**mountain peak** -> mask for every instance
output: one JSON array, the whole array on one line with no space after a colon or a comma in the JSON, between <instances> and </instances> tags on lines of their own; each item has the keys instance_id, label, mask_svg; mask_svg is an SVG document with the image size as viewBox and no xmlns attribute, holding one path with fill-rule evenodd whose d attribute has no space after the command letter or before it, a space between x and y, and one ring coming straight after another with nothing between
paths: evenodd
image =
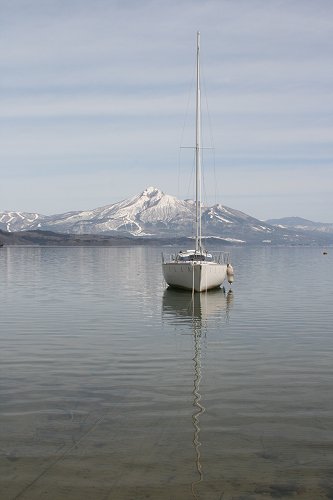
<instances>
[{"instance_id":1,"label":"mountain peak","mask_svg":"<svg viewBox=\"0 0 333 500\"><path fill-rule=\"evenodd\" d=\"M142 192L141 196L145 196L152 197L159 196L159 197L163 196L163 192L157 188L153 187L154 186L149 186Z\"/></svg>"}]
</instances>

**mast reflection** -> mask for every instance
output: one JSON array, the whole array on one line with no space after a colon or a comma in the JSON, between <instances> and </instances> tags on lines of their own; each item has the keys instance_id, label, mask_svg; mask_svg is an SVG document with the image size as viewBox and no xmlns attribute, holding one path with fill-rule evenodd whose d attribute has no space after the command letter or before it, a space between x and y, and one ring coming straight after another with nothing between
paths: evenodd
<instances>
[{"instance_id":1,"label":"mast reflection","mask_svg":"<svg viewBox=\"0 0 333 500\"><path fill-rule=\"evenodd\" d=\"M201 463L200 447L201 443L199 438L200 432L200 417L205 412L205 408L201 403L200 384L202 376L201 365L201 326L197 318L193 317L193 327L194 349L194 355L193 359L194 365L193 404L194 410L192 415L193 429L194 427L193 443L196 455L196 467L198 474L198 479L191 484L191 490L194 498L198 498L195 491L195 487L203 480L203 475Z\"/></svg>"},{"instance_id":2,"label":"mast reflection","mask_svg":"<svg viewBox=\"0 0 333 500\"><path fill-rule=\"evenodd\" d=\"M206 293L199 293L193 294L190 292L171 288L167 288L164 293L163 298L163 315L166 320L172 324L177 325L184 324L190 326L193 336L194 347L193 366L194 370L193 389L193 406L194 408L192 416L193 434L193 444L195 452L195 462L197 473L197 480L193 481L191 485L192 494L195 499L199 499L196 489L203 480L203 473L200 449L201 445L200 438L200 419L205 411L200 390L200 385L202 378L202 371L201 358L202 354L201 339L203 334L206 335L208 331L209 320L217 319L219 322L222 318L228 323L230 310L233 300L233 293L231 289L227 294L224 289L218 289L210 291Z\"/></svg>"}]
</instances>

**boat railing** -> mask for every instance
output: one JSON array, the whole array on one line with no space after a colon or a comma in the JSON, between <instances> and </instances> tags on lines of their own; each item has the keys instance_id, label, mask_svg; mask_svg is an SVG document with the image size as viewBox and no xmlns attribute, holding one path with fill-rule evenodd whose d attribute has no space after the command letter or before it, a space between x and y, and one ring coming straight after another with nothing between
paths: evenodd
<instances>
[{"instance_id":1,"label":"boat railing","mask_svg":"<svg viewBox=\"0 0 333 500\"><path fill-rule=\"evenodd\" d=\"M210 253L212 256L212 260L217 263L222 264L229 264L231 261L230 256L230 252L210 252Z\"/></svg>"},{"instance_id":2,"label":"boat railing","mask_svg":"<svg viewBox=\"0 0 333 500\"><path fill-rule=\"evenodd\" d=\"M213 255L216 253L215 252L211 252L213 256L214 261L218 263L229 264L231 263L230 252L216 252L217 255Z\"/></svg>"},{"instance_id":3,"label":"boat railing","mask_svg":"<svg viewBox=\"0 0 333 500\"><path fill-rule=\"evenodd\" d=\"M161 257L162 255L162 263L182 262L186 263L187 262L200 261L205 262L214 262L220 264L230 264L231 262L230 256L230 252L213 252L205 253L197 255L182 255L181 253L175 254L170 254L166 255L162 252Z\"/></svg>"}]
</instances>

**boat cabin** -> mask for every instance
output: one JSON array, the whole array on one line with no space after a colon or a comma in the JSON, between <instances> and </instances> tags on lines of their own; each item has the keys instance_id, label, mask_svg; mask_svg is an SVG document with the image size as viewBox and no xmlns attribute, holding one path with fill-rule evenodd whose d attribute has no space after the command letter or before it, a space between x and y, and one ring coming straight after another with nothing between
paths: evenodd
<instances>
[{"instance_id":1,"label":"boat cabin","mask_svg":"<svg viewBox=\"0 0 333 500\"><path fill-rule=\"evenodd\" d=\"M212 255L206 252L199 253L194 250L189 250L185 251L180 251L177 256L176 260L178 261L182 261L186 262L191 261L205 261L209 262L213 261L213 259Z\"/></svg>"}]
</instances>

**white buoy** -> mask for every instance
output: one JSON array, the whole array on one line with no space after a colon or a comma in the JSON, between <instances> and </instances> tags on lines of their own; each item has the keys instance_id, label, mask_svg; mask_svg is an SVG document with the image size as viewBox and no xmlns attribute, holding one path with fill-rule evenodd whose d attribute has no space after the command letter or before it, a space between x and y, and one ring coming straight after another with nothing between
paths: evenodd
<instances>
[{"instance_id":1,"label":"white buoy","mask_svg":"<svg viewBox=\"0 0 333 500\"><path fill-rule=\"evenodd\" d=\"M227 264L227 272L226 270L227 275L227 279L229 283L229 284L233 283L234 279L234 272L233 268L231 264Z\"/></svg>"}]
</instances>

